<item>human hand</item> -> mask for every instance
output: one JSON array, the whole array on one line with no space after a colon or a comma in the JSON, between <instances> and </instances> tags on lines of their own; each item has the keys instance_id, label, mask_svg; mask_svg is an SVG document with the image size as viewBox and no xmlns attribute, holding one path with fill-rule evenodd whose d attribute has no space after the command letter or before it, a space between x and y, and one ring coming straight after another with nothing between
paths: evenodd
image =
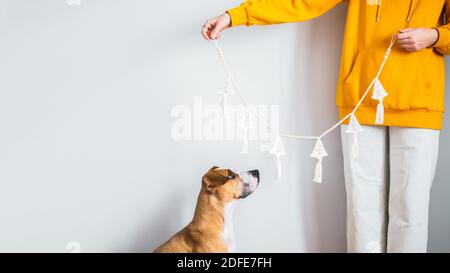
<instances>
[{"instance_id":1,"label":"human hand","mask_svg":"<svg viewBox=\"0 0 450 273\"><path fill-rule=\"evenodd\" d=\"M395 37L398 43L404 50L412 52L414 51L418 51L433 45L437 41L438 37L438 30L431 28L409 28L400 30L400 33L396 34Z\"/></svg>"},{"instance_id":2,"label":"human hand","mask_svg":"<svg viewBox=\"0 0 450 273\"><path fill-rule=\"evenodd\" d=\"M220 33L231 26L231 19L228 13L224 13L224 14L218 16L207 20L203 26L202 30L202 34L205 39L208 40L212 40L219 39L220 37Z\"/></svg>"}]
</instances>

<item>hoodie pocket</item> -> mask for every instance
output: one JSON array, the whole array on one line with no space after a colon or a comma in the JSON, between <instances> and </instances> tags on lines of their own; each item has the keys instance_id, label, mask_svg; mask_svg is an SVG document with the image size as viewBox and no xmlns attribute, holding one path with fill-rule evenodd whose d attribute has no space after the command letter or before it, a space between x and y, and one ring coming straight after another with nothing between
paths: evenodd
<instances>
[{"instance_id":1,"label":"hoodie pocket","mask_svg":"<svg viewBox=\"0 0 450 273\"><path fill-rule=\"evenodd\" d=\"M352 63L351 62L350 68L346 74L343 80L344 85L345 84L352 81L350 80L355 76L356 72L360 70L360 68L361 56L360 51L357 51L356 55Z\"/></svg>"},{"instance_id":2,"label":"hoodie pocket","mask_svg":"<svg viewBox=\"0 0 450 273\"><path fill-rule=\"evenodd\" d=\"M427 48L417 53L417 57L415 59L416 65L414 86L410 88L414 90L414 95L409 103L412 109L422 109L440 111L444 111L444 93L445 69L443 57L437 53L432 49Z\"/></svg>"},{"instance_id":3,"label":"hoodie pocket","mask_svg":"<svg viewBox=\"0 0 450 273\"><path fill-rule=\"evenodd\" d=\"M347 69L342 70L343 74L340 93L338 95L337 99L337 103L339 106L350 107L355 106L360 99L361 91L361 78L361 74L363 62L361 51L358 51L355 56L352 62Z\"/></svg>"}]
</instances>

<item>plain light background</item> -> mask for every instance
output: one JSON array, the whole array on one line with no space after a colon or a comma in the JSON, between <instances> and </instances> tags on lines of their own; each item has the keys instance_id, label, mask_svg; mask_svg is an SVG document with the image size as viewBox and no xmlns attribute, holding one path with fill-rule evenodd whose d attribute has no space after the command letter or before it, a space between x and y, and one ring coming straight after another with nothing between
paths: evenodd
<instances>
[{"instance_id":1,"label":"plain light background","mask_svg":"<svg viewBox=\"0 0 450 273\"><path fill-rule=\"evenodd\" d=\"M223 85L224 77L214 46L201 38L200 29L205 19L241 3L237 1L80 0L80 5L69 5L67 0L0 0L0 251L69 252L75 244L82 252L144 252L152 250L189 222L193 214L202 176L213 164L243 170L258 168L262 175L261 185L252 196L238 202L235 212L235 228L238 252L345 252L345 197L339 131L335 131L324 140L329 156L324 159L324 184L312 183L315 160L309 157L314 142L286 140L287 155L283 157L284 176L282 181L275 181L275 167L273 157L259 150L256 142L251 142L250 155L239 154L241 143L237 141L174 141L170 134L174 120L170 112L178 105L192 106L194 97L201 97L206 104L217 104L221 98L216 91ZM281 130L286 133L319 134L338 120L334 101L346 7L342 5L318 19L298 24L233 29L224 33L221 44L237 79L250 102L259 105L279 105ZM446 166L450 159L449 120L448 116L442 133L440 159L432 195L429 251L450 251L450 197L449 170Z\"/></svg>"}]
</instances>

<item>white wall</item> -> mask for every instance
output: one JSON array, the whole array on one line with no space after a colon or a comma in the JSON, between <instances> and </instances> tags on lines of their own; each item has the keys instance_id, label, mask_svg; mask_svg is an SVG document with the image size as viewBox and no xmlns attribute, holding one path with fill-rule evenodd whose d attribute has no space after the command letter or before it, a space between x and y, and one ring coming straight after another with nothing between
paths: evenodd
<instances>
[{"instance_id":1,"label":"white wall","mask_svg":"<svg viewBox=\"0 0 450 273\"><path fill-rule=\"evenodd\" d=\"M192 216L202 174L214 164L244 170L258 167L262 174L261 186L250 198L240 201L235 212L235 225L239 252L256 252L345 251L345 199L339 135L337 130L324 140L329 154L324 163L324 183L319 185L312 182L315 161L308 156L314 143L306 141L286 141L288 155L283 157L284 181L274 182L275 167L272 157L259 151L258 143L252 142L250 155L239 154L239 141L174 141L170 134L174 120L170 112L177 106L186 104L192 107L194 97L201 97L204 103L215 104L220 98L216 91L224 83L224 75L212 43L201 40L200 28L205 19L239 3L232 1L81 0L81 6L69 6L65 0L0 0L0 251L48 251L65 252L78 242L83 252L130 252L151 250L187 223ZM306 23L265 27L237 28L225 33L221 44L238 81L250 102L261 105L280 105L280 127L287 133L317 134L335 122L337 117L334 101L345 12L342 6L320 18ZM449 223L445 209L450 207L445 159L449 157L448 130L443 132L441 158L432 209L431 250L450 251Z\"/></svg>"},{"instance_id":2,"label":"white wall","mask_svg":"<svg viewBox=\"0 0 450 273\"><path fill-rule=\"evenodd\" d=\"M440 139L440 151L436 175L431 195L430 214L429 237L429 246L428 248L430 252L450 252L450 219L449 215L450 209L450 200L449 196L450 192L450 170L448 167L450 160L450 121L448 109L444 120L444 128L441 132ZM447 72L446 97L446 108L447 110L450 104L450 97L447 92L450 88L450 63L447 56L446 65Z\"/></svg>"}]
</instances>

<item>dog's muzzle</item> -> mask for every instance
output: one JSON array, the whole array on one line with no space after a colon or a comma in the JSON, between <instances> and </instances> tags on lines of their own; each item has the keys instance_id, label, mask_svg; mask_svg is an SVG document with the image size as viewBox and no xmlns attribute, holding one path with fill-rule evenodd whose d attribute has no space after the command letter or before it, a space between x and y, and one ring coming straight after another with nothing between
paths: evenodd
<instances>
[{"instance_id":1,"label":"dog's muzzle","mask_svg":"<svg viewBox=\"0 0 450 273\"><path fill-rule=\"evenodd\" d=\"M259 184L260 179L260 175L258 170L252 170L250 171L244 172L240 174L241 182L242 184L243 182L243 189L240 198L245 198L253 192L254 192Z\"/></svg>"}]
</instances>

